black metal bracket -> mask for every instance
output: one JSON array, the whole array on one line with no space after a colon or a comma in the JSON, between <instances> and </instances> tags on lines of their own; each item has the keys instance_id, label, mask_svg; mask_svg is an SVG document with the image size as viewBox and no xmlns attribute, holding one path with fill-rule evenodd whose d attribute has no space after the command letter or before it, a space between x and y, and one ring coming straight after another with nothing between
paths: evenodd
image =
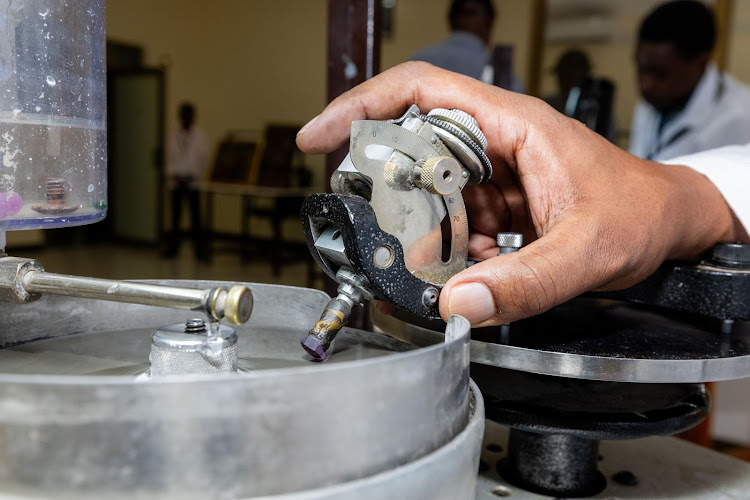
<instances>
[{"instance_id":1,"label":"black metal bracket","mask_svg":"<svg viewBox=\"0 0 750 500\"><path fill-rule=\"evenodd\" d=\"M428 289L434 289L438 294L443 287L430 284L417 278L406 268L403 249L398 239L380 228L371 205L362 197L351 195L329 194L315 194L308 197L303 204L301 214L306 241L315 261L334 280L339 266L319 254L315 247L315 241L325 228L332 226L339 230L344 243L346 256L354 272L366 278L376 298L393 304L418 316L435 319L440 317L437 300L431 305L425 305L423 298ZM384 246L390 248L394 256L389 266L383 269L375 265L374 256L376 249Z\"/></svg>"}]
</instances>

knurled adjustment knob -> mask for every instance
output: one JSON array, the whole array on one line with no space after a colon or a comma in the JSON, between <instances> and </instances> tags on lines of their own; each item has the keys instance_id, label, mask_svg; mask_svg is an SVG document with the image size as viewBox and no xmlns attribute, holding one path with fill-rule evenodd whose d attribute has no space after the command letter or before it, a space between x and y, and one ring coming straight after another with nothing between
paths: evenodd
<instances>
[{"instance_id":1,"label":"knurled adjustment knob","mask_svg":"<svg viewBox=\"0 0 750 500\"><path fill-rule=\"evenodd\" d=\"M446 196L455 192L460 186L462 175L462 170L460 165L456 159L446 156L438 156L429 158L422 167L419 176L422 187L431 193Z\"/></svg>"},{"instance_id":2,"label":"knurled adjustment knob","mask_svg":"<svg viewBox=\"0 0 750 500\"><path fill-rule=\"evenodd\" d=\"M712 248L710 259L710 263L720 267L735 269L750 270L750 245L742 244L717 244Z\"/></svg>"},{"instance_id":3,"label":"knurled adjustment knob","mask_svg":"<svg viewBox=\"0 0 750 500\"><path fill-rule=\"evenodd\" d=\"M472 116L465 112L457 109L453 109L435 108L428 113L428 115L449 123L457 127L467 134L474 142L481 146L482 150L487 150L488 142L477 122Z\"/></svg>"},{"instance_id":4,"label":"knurled adjustment knob","mask_svg":"<svg viewBox=\"0 0 750 500\"><path fill-rule=\"evenodd\" d=\"M238 285L232 287L228 290L227 295L225 300L224 311L225 318L230 322L237 325L245 324L249 320L253 310L254 300L251 290L245 286Z\"/></svg>"}]
</instances>

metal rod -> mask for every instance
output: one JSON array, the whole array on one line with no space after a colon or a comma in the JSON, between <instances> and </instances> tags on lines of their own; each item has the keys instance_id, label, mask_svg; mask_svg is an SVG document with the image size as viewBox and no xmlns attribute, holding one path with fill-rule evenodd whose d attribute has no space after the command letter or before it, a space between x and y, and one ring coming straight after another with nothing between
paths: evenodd
<instances>
[{"instance_id":1,"label":"metal rod","mask_svg":"<svg viewBox=\"0 0 750 500\"><path fill-rule=\"evenodd\" d=\"M102 279L75 276L35 271L30 271L24 275L23 285L26 290L32 292L88 298L131 303L138 303L157 306L197 310L204 310L208 290L189 289Z\"/></svg>"},{"instance_id":2,"label":"metal rod","mask_svg":"<svg viewBox=\"0 0 750 500\"><path fill-rule=\"evenodd\" d=\"M243 324L248 320L252 309L252 295L246 287L233 287L229 290L225 287L221 287L202 290L101 279L58 274L39 271L29 271L24 274L22 282L24 289L29 292L44 293L164 307L186 309L203 312L211 318L216 320L224 318L235 324Z\"/></svg>"}]
</instances>

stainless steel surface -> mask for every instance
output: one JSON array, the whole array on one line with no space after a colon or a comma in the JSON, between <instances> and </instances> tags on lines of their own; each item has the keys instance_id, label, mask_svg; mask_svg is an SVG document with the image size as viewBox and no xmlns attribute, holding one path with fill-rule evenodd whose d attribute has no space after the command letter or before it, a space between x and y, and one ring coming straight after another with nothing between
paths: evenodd
<instances>
[{"instance_id":1,"label":"stainless steel surface","mask_svg":"<svg viewBox=\"0 0 750 500\"><path fill-rule=\"evenodd\" d=\"M669 357L659 357L658 345L652 359L632 358L624 354L620 356L597 356L526 348L494 343L471 340L471 358L472 362L520 371L571 378L620 382L649 383L700 383L750 377L750 355L688 359L673 359ZM383 315L373 308L372 315L374 324L394 337L417 346L428 346L441 342L444 334L410 324L388 315Z\"/></svg>"},{"instance_id":2,"label":"stainless steel surface","mask_svg":"<svg viewBox=\"0 0 750 500\"><path fill-rule=\"evenodd\" d=\"M358 170L372 180L372 197L370 201L381 229L397 238L402 245L407 269L420 279L436 285L444 284L452 276L464 268L468 252L468 227L464 203L459 191L449 196L433 195L421 189L393 189L383 174L385 160L373 158L368 150L373 146L387 147L406 155L415 162L424 161L439 154L424 135L433 136L431 126L425 125L416 133L395 124L375 121L359 121L352 124L350 155L353 162ZM446 215L450 216L451 230L451 253L447 262L443 262L441 222Z\"/></svg>"},{"instance_id":3,"label":"stainless steel surface","mask_svg":"<svg viewBox=\"0 0 750 500\"><path fill-rule=\"evenodd\" d=\"M588 498L603 500L662 500L666 499L685 500L748 499L750 494L750 464L676 438L668 437L651 437L629 441L601 441L599 467L607 479L607 488L600 493ZM527 492L509 484L499 477L496 471L496 464L506 456L508 429L493 422L486 421L481 457L482 463L477 485L475 500L494 500L505 495L514 500L548 500L552 497ZM620 471L631 471L637 479L637 484L633 486L619 484L611 478ZM492 490L504 490L510 495L492 494Z\"/></svg>"},{"instance_id":4,"label":"stainless steel surface","mask_svg":"<svg viewBox=\"0 0 750 500\"><path fill-rule=\"evenodd\" d=\"M253 296L245 287L233 284L229 287L219 287L203 290L121 281L49 273L34 269L32 264L27 264L23 270L16 273L11 272L15 260L8 261L12 257L6 257L0 261L9 265L0 266L0 270L7 269L6 275L0 275L0 279L5 286L19 287L29 294L51 294L139 304L187 309L204 312L215 319L225 318L235 324L243 324L249 319L253 308Z\"/></svg>"},{"instance_id":5,"label":"stainless steel surface","mask_svg":"<svg viewBox=\"0 0 750 500\"><path fill-rule=\"evenodd\" d=\"M334 227L328 227L323 230L320 235L315 241L315 248L323 255L339 266L349 266L349 260L346 254L344 243L339 230Z\"/></svg>"},{"instance_id":6,"label":"stainless steel surface","mask_svg":"<svg viewBox=\"0 0 750 500\"><path fill-rule=\"evenodd\" d=\"M476 474L484 429L484 404L477 387L471 382L472 398L476 397L475 403L470 422L462 432L451 441L431 454L392 470L360 480L317 490L296 494L268 497L263 497L264 500L461 500L474 498L477 478Z\"/></svg>"},{"instance_id":7,"label":"stainless steel surface","mask_svg":"<svg viewBox=\"0 0 750 500\"><path fill-rule=\"evenodd\" d=\"M15 495L66 498L238 498L306 491L373 476L426 457L450 443L469 424L468 334L466 330L449 342L412 352L402 343L380 335L345 329L337 340L334 354L324 363L213 376L195 376L139 382L133 376L82 375L0 374L0 435L3 441L3 455L0 459L0 492ZM192 314L173 309L44 295L38 302L20 305L0 304L3 321L1 359L10 353L27 358L26 372L45 369L44 357L64 354L84 366L94 358L115 366L146 358L150 344L149 328L186 321ZM276 350L297 363L305 361L296 344L329 300L325 294L311 290L251 284L257 309L248 324L238 329L240 343L256 359ZM385 355L360 361L335 361L339 355L353 359L369 348ZM220 282L189 283L198 288L227 286ZM185 282L163 281L148 283L184 287ZM0 372L10 365L0 361ZM127 342L110 341L123 337Z\"/></svg>"},{"instance_id":8,"label":"stainless steel surface","mask_svg":"<svg viewBox=\"0 0 750 500\"><path fill-rule=\"evenodd\" d=\"M236 331L228 326L220 325L211 325L211 331L204 330L200 332L191 332L187 330L195 325L178 324L160 328L153 334L149 360L151 365L148 371L148 376L153 377L180 375L228 373L237 373L238 367L238 336Z\"/></svg>"}]
</instances>

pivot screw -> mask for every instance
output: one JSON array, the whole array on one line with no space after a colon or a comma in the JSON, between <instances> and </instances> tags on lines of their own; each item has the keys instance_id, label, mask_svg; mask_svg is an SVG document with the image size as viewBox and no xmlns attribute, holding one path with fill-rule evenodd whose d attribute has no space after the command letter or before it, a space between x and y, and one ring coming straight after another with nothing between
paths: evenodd
<instances>
[{"instance_id":1,"label":"pivot screw","mask_svg":"<svg viewBox=\"0 0 750 500\"><path fill-rule=\"evenodd\" d=\"M428 308L434 307L437 303L439 294L437 289L433 287L427 287L423 293L422 298L423 305Z\"/></svg>"},{"instance_id":2,"label":"pivot screw","mask_svg":"<svg viewBox=\"0 0 750 500\"><path fill-rule=\"evenodd\" d=\"M374 251L373 258L374 264L378 267L382 269L388 268L392 265L394 258L393 250L388 246L380 246Z\"/></svg>"}]
</instances>

